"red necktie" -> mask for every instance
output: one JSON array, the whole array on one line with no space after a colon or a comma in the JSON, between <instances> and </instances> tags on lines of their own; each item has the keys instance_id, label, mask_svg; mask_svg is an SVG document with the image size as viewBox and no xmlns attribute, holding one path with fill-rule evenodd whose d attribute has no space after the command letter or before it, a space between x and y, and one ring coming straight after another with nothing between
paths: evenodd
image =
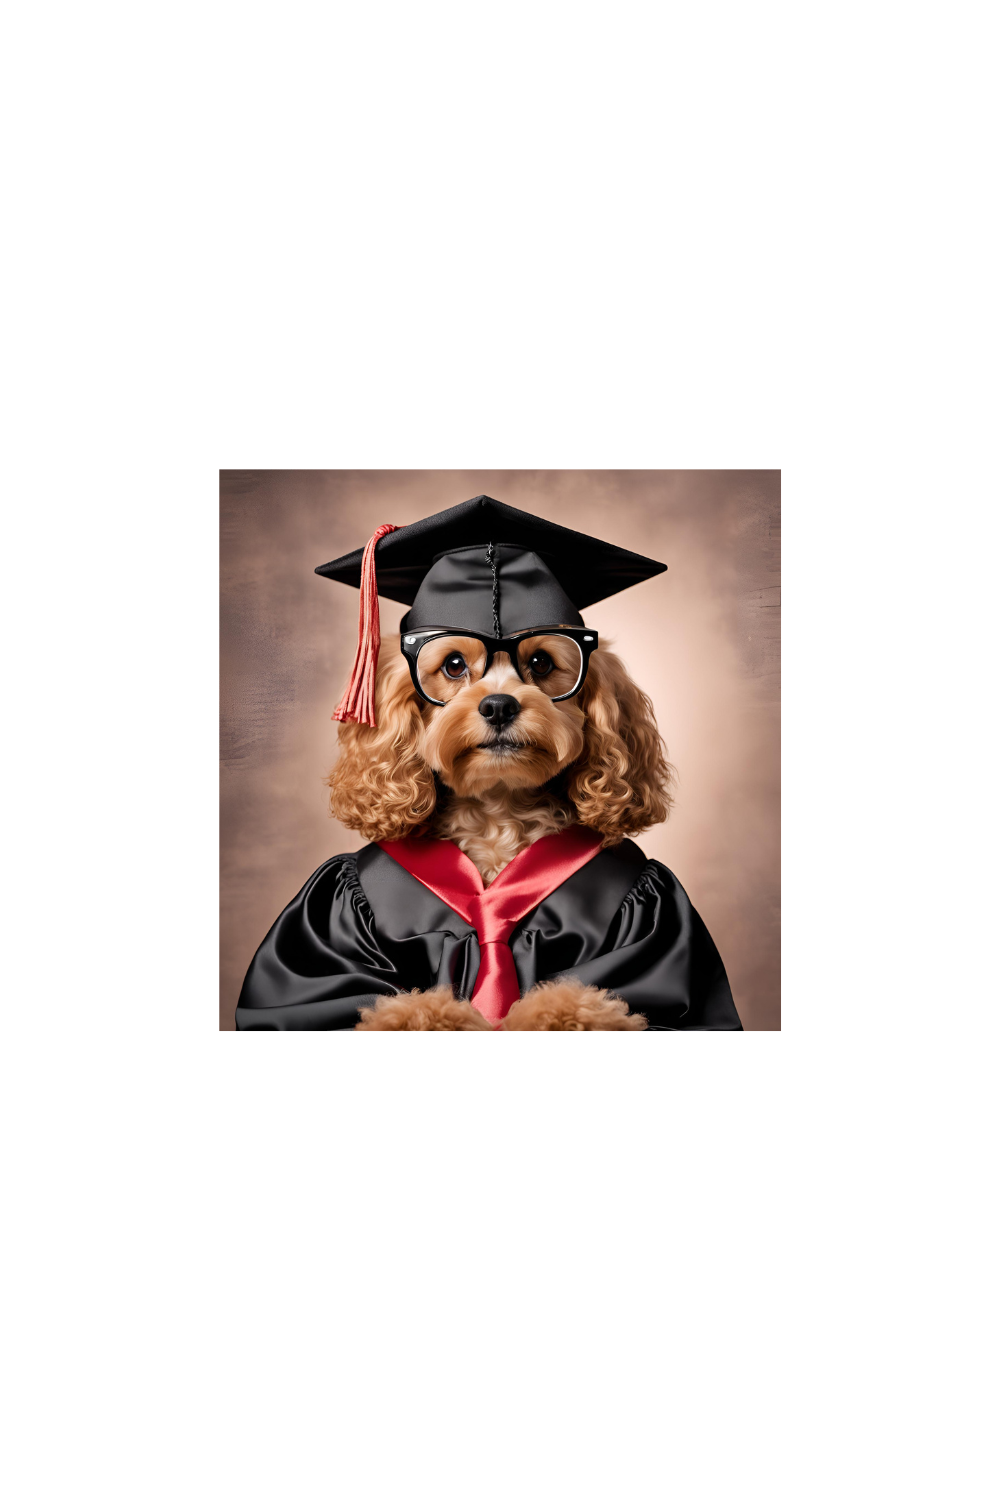
<instances>
[{"instance_id":1,"label":"red necktie","mask_svg":"<svg viewBox=\"0 0 1000 1500\"><path fill-rule=\"evenodd\" d=\"M482 955L471 1003L496 1026L520 997L520 989L509 941L515 926L571 875L584 866L601 848L602 836L577 824L559 833L543 837L520 852L485 889L478 868L452 841L414 838L379 843L380 848L429 889L476 931Z\"/></svg>"}]
</instances>

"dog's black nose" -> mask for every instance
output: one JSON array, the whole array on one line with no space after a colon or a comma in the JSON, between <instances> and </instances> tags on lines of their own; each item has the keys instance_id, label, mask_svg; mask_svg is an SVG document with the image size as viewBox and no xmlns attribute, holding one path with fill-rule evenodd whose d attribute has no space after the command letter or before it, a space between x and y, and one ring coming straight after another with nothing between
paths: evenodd
<instances>
[{"instance_id":1,"label":"dog's black nose","mask_svg":"<svg viewBox=\"0 0 1000 1500\"><path fill-rule=\"evenodd\" d=\"M510 695L504 694L492 694L482 699L479 705L479 712L487 721L497 729L501 729L511 722L521 712L521 706L517 699Z\"/></svg>"}]
</instances>

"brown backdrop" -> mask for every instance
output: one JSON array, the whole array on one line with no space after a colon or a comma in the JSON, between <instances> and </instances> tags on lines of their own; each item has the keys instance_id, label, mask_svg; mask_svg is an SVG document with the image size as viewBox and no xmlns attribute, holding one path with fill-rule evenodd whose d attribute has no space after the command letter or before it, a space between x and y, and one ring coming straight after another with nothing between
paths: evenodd
<instances>
[{"instance_id":1,"label":"brown backdrop","mask_svg":"<svg viewBox=\"0 0 1000 1500\"><path fill-rule=\"evenodd\" d=\"M727 967L739 1013L747 1030L779 1030L779 473L775 471L224 471L221 476L222 702L221 864L221 1028L230 1030L241 981L254 951L274 919L315 868L333 854L360 848L360 837L329 819L323 778L335 758L336 728L330 718L351 665L357 636L358 593L314 574L314 567L363 544L382 521L404 525L480 493L669 563L669 572L586 610L586 618L616 649L651 697L679 779L672 818L637 841L648 855L663 860L676 873L711 930ZM383 633L395 631L405 606L381 600Z\"/></svg>"}]
</instances>

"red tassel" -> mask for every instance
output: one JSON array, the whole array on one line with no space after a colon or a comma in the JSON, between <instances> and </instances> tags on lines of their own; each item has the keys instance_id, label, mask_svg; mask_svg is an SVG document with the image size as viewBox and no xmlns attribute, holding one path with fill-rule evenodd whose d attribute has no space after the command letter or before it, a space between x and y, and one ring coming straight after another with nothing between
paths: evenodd
<instances>
[{"instance_id":1,"label":"red tassel","mask_svg":"<svg viewBox=\"0 0 1000 1500\"><path fill-rule=\"evenodd\" d=\"M375 678L380 646L380 620L375 565L375 548L381 537L400 528L390 524L384 524L378 528L364 549L361 570L358 646L350 678L342 698L331 719L341 721L349 720L376 728L375 709Z\"/></svg>"}]
</instances>

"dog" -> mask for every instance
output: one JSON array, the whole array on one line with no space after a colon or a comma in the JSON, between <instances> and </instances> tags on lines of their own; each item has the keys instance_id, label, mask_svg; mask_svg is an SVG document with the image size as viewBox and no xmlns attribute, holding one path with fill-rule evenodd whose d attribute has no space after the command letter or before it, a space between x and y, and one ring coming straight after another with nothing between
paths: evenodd
<instances>
[{"instance_id":1,"label":"dog","mask_svg":"<svg viewBox=\"0 0 1000 1500\"><path fill-rule=\"evenodd\" d=\"M670 813L675 773L667 758L650 699L632 679L622 661L602 644L593 654L582 690L575 698L556 701L520 677L508 657L499 652L480 680L449 685L447 701L431 704L416 692L397 637L382 639L376 676L377 728L348 721L339 726L340 757L327 779L332 816L373 843L423 835L455 843L478 869L486 888L530 843L578 824L599 834L606 849L665 820ZM643 1030L648 1021L610 993L569 979L537 984L512 1006L501 1027L505 1030ZM356 1030L492 1030L491 1022L445 986L382 998L364 1013Z\"/></svg>"}]
</instances>

